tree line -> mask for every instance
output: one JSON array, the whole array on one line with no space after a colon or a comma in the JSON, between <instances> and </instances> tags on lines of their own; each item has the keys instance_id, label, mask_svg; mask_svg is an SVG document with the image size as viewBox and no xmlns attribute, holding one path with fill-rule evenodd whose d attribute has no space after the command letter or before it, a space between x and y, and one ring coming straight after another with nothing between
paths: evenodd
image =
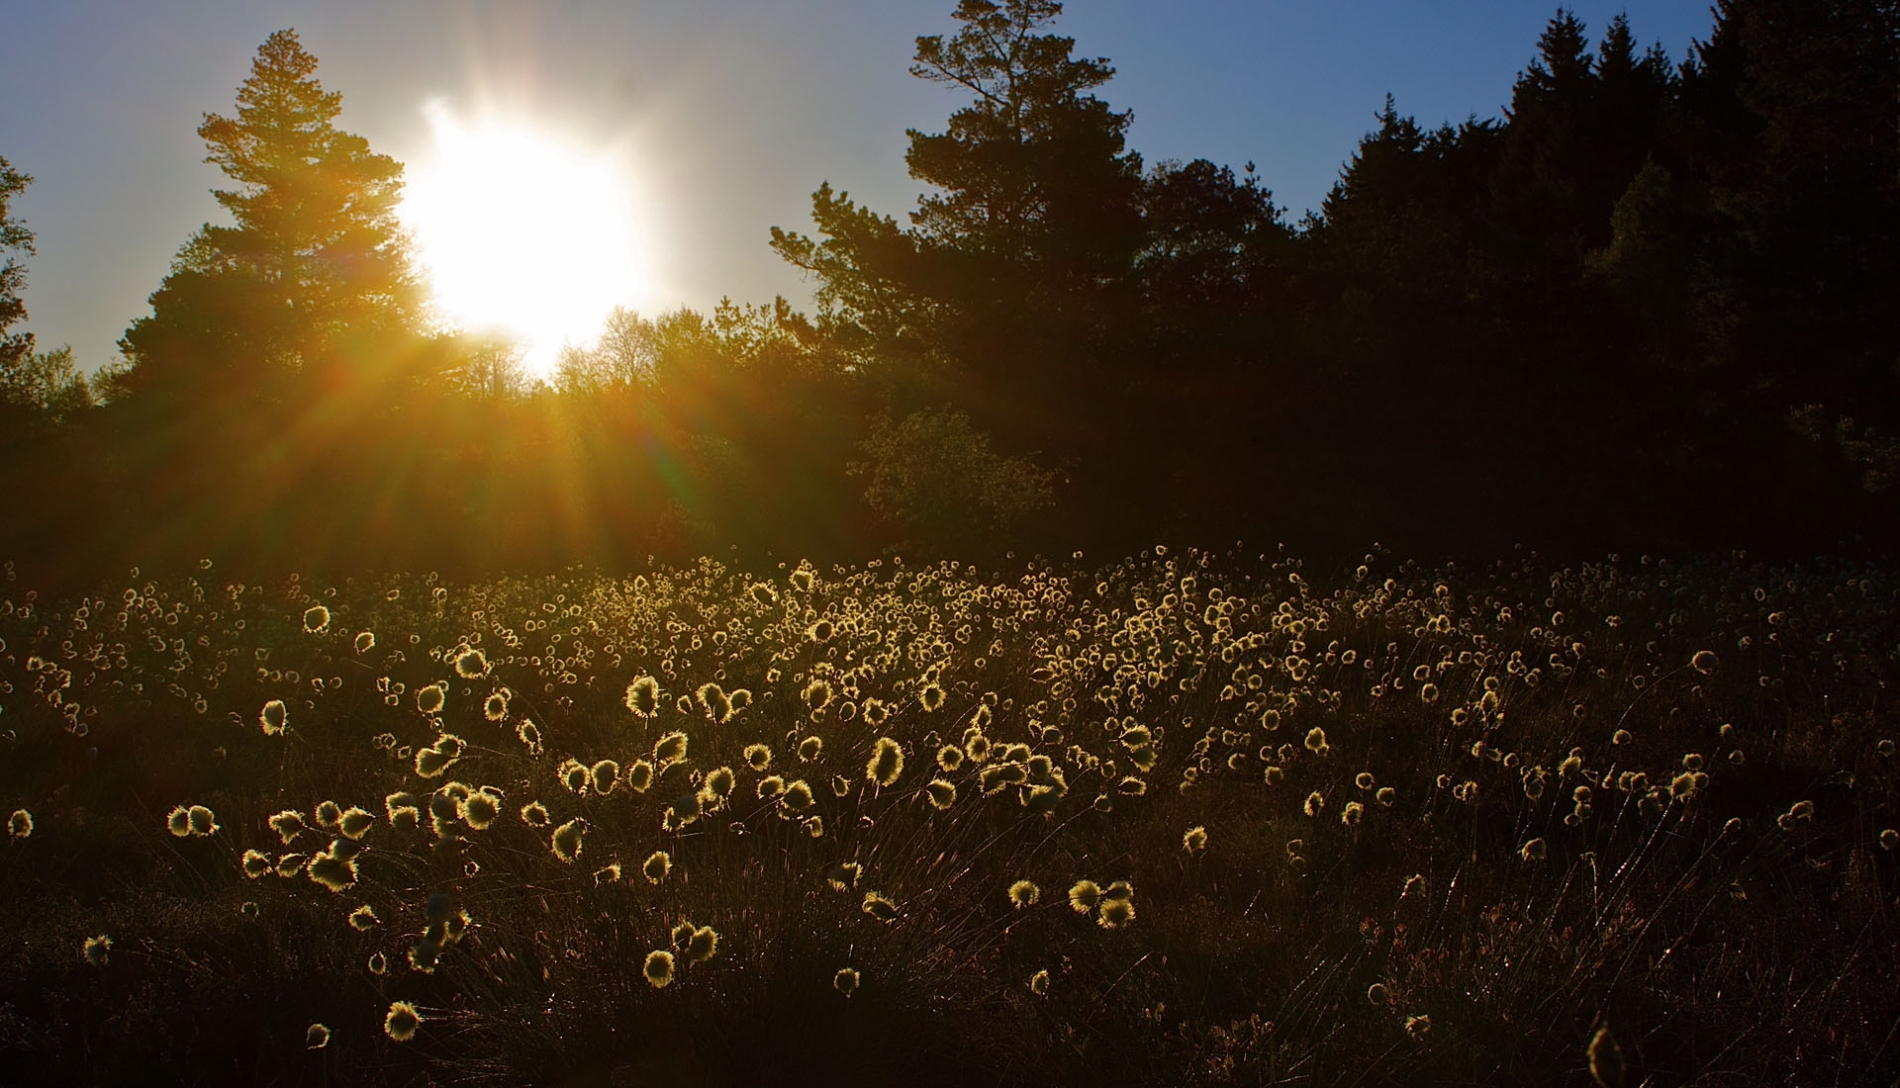
<instances>
[{"instance_id":1,"label":"tree line","mask_svg":"<svg viewBox=\"0 0 1900 1088\"><path fill-rule=\"evenodd\" d=\"M1057 32L1054 0L961 0L953 34L919 37L911 73L966 95L941 132L910 131L906 166L930 191L901 222L823 184L813 196L811 234L773 228L769 246L816 285L811 313L774 303L613 317L597 346L567 349L550 383L526 381L508 344L436 329L395 216L402 166L333 124L342 106L293 32L277 32L259 50L231 117L208 113L198 133L232 186L214 193L230 222L196 231L121 342L122 359L91 376L17 332L32 236L5 206L31 179L0 159L0 484L10 498L0 548L51 573L208 558L275 569L446 568L470 573L717 551L852 559L893 547L986 559L1007 550L1131 549L1158 539L1235 540L1346 555L1376 540L1417 553L1482 554L1520 544L1584 555L1617 549L1877 550L1893 537L1900 414L1900 8L1890 0L1720 0L1709 32L1680 64L1617 17L1596 42L1568 10L1550 19L1500 118L1423 128L1389 96L1318 211L1291 223L1253 165L1144 160L1126 144L1131 115L1099 97L1115 70Z\"/></svg>"}]
</instances>

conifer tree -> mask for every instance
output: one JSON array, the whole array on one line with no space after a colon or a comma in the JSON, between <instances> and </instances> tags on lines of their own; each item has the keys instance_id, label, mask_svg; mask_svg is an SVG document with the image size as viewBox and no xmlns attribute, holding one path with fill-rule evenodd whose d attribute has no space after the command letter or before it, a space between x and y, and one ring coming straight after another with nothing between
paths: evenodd
<instances>
[{"instance_id":1,"label":"conifer tree","mask_svg":"<svg viewBox=\"0 0 1900 1088\"><path fill-rule=\"evenodd\" d=\"M236 117L208 113L198 131L208 150L206 161L217 165L234 186L212 191L233 222L229 225L204 224L181 249L168 276L152 298L153 313L132 323L120 345L131 365L121 380L127 391L187 399L238 389L261 401L279 397L293 380L314 380L318 388L348 382L373 354L371 346L418 327L422 296L395 213L401 192L401 164L372 152L364 138L336 128L342 95L324 90L315 75L318 60L304 49L293 30L275 31L262 45L237 96Z\"/></svg>"},{"instance_id":2,"label":"conifer tree","mask_svg":"<svg viewBox=\"0 0 1900 1088\"><path fill-rule=\"evenodd\" d=\"M4 157L0 157L0 252L5 254L4 263L0 263L0 374L9 373L33 352L35 341L31 332L8 332L10 327L27 316L22 296L27 273L15 254L32 255L34 237L31 231L10 213L10 202L32 183L33 178L15 169Z\"/></svg>"},{"instance_id":3,"label":"conifer tree","mask_svg":"<svg viewBox=\"0 0 1900 1088\"><path fill-rule=\"evenodd\" d=\"M949 302L965 308L1000 290L1019 308L1025 284L1038 295L1090 282L1127 267L1139 243L1140 157L1124 149L1129 119L1089 93L1114 75L1106 60L1075 58L1073 40L1045 32L1062 9L1054 0L962 0L953 16L964 26L954 35L918 37L913 76L962 89L972 97L940 134L910 130L906 162L912 176L934 187L910 215L911 230L869 212L825 186L814 196L814 214L823 242L775 229L773 247L782 257L822 278L820 302L875 332L896 331L902 310Z\"/></svg>"}]
</instances>

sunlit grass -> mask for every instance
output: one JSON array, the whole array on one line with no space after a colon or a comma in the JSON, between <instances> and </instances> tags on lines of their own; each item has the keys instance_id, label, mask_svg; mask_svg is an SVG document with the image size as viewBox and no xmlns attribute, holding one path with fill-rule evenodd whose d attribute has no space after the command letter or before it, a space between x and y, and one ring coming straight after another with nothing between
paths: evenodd
<instances>
[{"instance_id":1,"label":"sunlit grass","mask_svg":"<svg viewBox=\"0 0 1900 1088\"><path fill-rule=\"evenodd\" d=\"M151 581L75 604L0 609L8 727L71 760L165 739L113 772L157 789L53 794L11 776L4 859L17 881L61 851L112 858L103 892L69 900L57 958L102 986L133 972L189 972L180 903L219 906L200 942L245 980L289 976L263 949L280 948L328 1005L263 1032L258 1045L300 1050L313 1019L332 1026L325 1053L405 1042L443 1078L571 1046L604 1023L653 1041L675 1006L733 1027L770 992L815 1017L874 1010L926 1031L944 994L971 1059L994 1071L1022 1059L1060 1081L1070 1028L1100 1055L1159 1055L1150 1083L1221 1079L1190 1070L1394 1083L1583 1069L1602 1009L1626 1043L1695 1023L1677 1071L1743 1054L1764 1069L1800 1071L1784 1040L1824 1038L1826 1018L1898 1012L1845 942L1797 952L1792 933L1894 935L1896 759L1879 692L1896 677L1895 577L1859 568L1783 571L1719 564L1394 572L1314 586L1296 563L1150 554L1089 573L1037 563L995 576L948 564L737 574L711 562L617 579L579 574L454 588L403 576L338 588ZM1718 990L1779 1011L1775 1048ZM1742 941L1769 942L1795 974L1766 974ZM68 701L90 707L90 736L69 730ZM126 832L87 831L121 813ZM1629 1077L1648 1058L1623 1045Z\"/></svg>"}]
</instances>

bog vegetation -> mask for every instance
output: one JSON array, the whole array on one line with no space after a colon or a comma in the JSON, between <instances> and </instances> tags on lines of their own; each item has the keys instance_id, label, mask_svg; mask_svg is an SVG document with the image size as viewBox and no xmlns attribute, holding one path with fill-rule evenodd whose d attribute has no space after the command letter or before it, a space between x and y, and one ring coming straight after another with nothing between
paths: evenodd
<instances>
[{"instance_id":1,"label":"bog vegetation","mask_svg":"<svg viewBox=\"0 0 1900 1088\"><path fill-rule=\"evenodd\" d=\"M9 576L0 605L0 806L13 811L0 860L0 927L15 937L0 970L0 1054L14 1075L44 1083L217 1079L301 1082L866 1083L1881 1083L1900 1072L1893 968L1900 806L1887 688L1900 667L1899 578L1870 566L1633 560L1429 569L1374 553L1355 569L1313 574L1292 558L1155 549L1104 567L1035 561L982 570L952 562L740 571L715 562L452 585L433 575L241 584L208 565L186 578L127 578L56 604Z\"/></svg>"}]
</instances>

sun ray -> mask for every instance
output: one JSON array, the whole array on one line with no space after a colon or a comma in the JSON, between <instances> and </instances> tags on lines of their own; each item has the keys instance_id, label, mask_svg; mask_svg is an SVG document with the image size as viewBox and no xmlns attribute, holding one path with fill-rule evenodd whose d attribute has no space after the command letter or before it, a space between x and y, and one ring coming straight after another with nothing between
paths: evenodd
<instances>
[{"instance_id":1,"label":"sun ray","mask_svg":"<svg viewBox=\"0 0 1900 1088\"><path fill-rule=\"evenodd\" d=\"M434 155L409 176L402 208L443 319L466 330L504 332L524 342L526 367L538 377L548 374L562 344L592 341L613 306L641 304L646 287L645 255L637 244L631 187L624 165L615 154L584 151L532 125L500 117L465 122L441 102L425 106L435 136Z\"/></svg>"}]
</instances>

